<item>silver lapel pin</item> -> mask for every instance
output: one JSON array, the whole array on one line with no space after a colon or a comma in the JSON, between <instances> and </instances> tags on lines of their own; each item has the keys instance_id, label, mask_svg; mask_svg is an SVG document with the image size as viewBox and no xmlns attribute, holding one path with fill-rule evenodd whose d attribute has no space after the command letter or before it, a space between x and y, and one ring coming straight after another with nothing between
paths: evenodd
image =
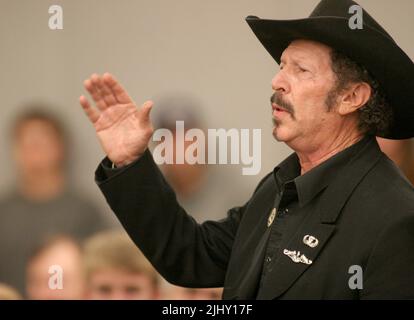
<instances>
[{"instance_id":1,"label":"silver lapel pin","mask_svg":"<svg viewBox=\"0 0 414 320\"><path fill-rule=\"evenodd\" d=\"M268 218L267 225L267 227L270 227L272 224L276 215L276 208L273 208L273 209L270 214Z\"/></svg>"},{"instance_id":2,"label":"silver lapel pin","mask_svg":"<svg viewBox=\"0 0 414 320\"><path fill-rule=\"evenodd\" d=\"M312 248L316 248L314 247L318 246L319 241L316 237L309 235L305 235L303 239L303 243L308 246Z\"/></svg>"},{"instance_id":3,"label":"silver lapel pin","mask_svg":"<svg viewBox=\"0 0 414 320\"><path fill-rule=\"evenodd\" d=\"M293 262L297 263L301 263L309 265L312 264L312 260L308 259L305 255L300 253L300 251L292 251L285 249L284 249L283 253L289 257Z\"/></svg>"}]
</instances>

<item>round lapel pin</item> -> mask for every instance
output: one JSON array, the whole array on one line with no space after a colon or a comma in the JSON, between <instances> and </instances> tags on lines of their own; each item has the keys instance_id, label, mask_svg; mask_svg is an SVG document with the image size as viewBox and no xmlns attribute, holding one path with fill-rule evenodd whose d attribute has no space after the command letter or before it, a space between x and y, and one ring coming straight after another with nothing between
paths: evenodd
<instances>
[{"instance_id":1,"label":"round lapel pin","mask_svg":"<svg viewBox=\"0 0 414 320\"><path fill-rule=\"evenodd\" d=\"M303 243L308 246L312 248L315 248L318 244L319 242L317 238L313 236L309 235L305 235L303 239Z\"/></svg>"}]
</instances>

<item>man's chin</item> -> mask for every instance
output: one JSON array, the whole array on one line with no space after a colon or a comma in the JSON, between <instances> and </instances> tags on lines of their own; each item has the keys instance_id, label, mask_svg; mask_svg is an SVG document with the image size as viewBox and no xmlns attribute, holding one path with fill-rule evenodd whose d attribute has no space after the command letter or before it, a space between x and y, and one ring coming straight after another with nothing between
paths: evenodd
<instances>
[{"instance_id":1,"label":"man's chin","mask_svg":"<svg viewBox=\"0 0 414 320\"><path fill-rule=\"evenodd\" d=\"M282 131L280 127L278 128L277 126L273 127L273 131L272 134L276 141L277 140L279 142L285 142L289 139L288 138L287 134L284 134L283 129Z\"/></svg>"}]
</instances>

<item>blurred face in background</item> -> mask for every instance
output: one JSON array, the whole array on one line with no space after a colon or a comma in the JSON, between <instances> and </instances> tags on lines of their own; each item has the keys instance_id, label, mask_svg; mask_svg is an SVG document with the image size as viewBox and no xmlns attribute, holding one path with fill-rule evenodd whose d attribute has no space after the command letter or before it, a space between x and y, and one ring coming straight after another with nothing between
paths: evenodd
<instances>
[{"instance_id":1,"label":"blurred face in background","mask_svg":"<svg viewBox=\"0 0 414 320\"><path fill-rule=\"evenodd\" d=\"M150 300L157 299L157 288L152 277L144 273L134 273L126 270L111 268L113 269L106 268L108 269L103 269L97 270L91 273L87 282L87 298L95 300Z\"/></svg>"},{"instance_id":2,"label":"blurred face in background","mask_svg":"<svg viewBox=\"0 0 414 320\"><path fill-rule=\"evenodd\" d=\"M207 165L203 164L189 164L184 157L184 163L177 164L177 139L179 138L175 131L173 133L172 147L173 159L173 164L166 164L162 165L162 170L167 180L182 199L185 198L189 198L201 188L207 169ZM193 141L184 140L179 143L182 143L184 152L188 152L188 148L195 143L196 139ZM207 149L205 146L204 153L201 158L207 160ZM197 155L198 150L193 153L195 158Z\"/></svg>"},{"instance_id":3,"label":"blurred face in background","mask_svg":"<svg viewBox=\"0 0 414 320\"><path fill-rule=\"evenodd\" d=\"M15 130L14 142L13 146L14 156L19 172L24 176L40 175L46 171L55 170L59 170L63 167L64 155L64 145L63 138L54 125L48 121L43 119L31 119L22 121Z\"/></svg>"},{"instance_id":4,"label":"blurred face in background","mask_svg":"<svg viewBox=\"0 0 414 320\"><path fill-rule=\"evenodd\" d=\"M32 258L27 267L27 295L29 299L40 300L68 299L69 300L84 298L84 294L83 277L81 259L81 253L78 247L68 241L56 244L40 253L36 257ZM56 289L53 285L57 283L56 281L51 281L51 277L56 280L57 273L50 267L58 265L62 271L62 289ZM50 282L52 282L52 288L50 286Z\"/></svg>"}]
</instances>

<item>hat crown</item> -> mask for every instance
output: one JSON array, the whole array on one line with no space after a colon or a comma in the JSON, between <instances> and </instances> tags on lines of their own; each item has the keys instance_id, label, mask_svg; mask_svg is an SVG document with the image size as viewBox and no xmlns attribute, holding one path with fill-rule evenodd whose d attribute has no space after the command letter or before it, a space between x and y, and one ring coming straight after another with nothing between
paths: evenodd
<instances>
[{"instance_id":1,"label":"hat crown","mask_svg":"<svg viewBox=\"0 0 414 320\"><path fill-rule=\"evenodd\" d=\"M385 31L377 21L372 17L357 3L351 0L322 0L315 8L312 12L309 17L311 18L318 17L335 17L349 19L352 15L349 11L350 8L355 5L359 6L363 11L363 24L381 33L385 36L394 41L390 35Z\"/></svg>"}]
</instances>

